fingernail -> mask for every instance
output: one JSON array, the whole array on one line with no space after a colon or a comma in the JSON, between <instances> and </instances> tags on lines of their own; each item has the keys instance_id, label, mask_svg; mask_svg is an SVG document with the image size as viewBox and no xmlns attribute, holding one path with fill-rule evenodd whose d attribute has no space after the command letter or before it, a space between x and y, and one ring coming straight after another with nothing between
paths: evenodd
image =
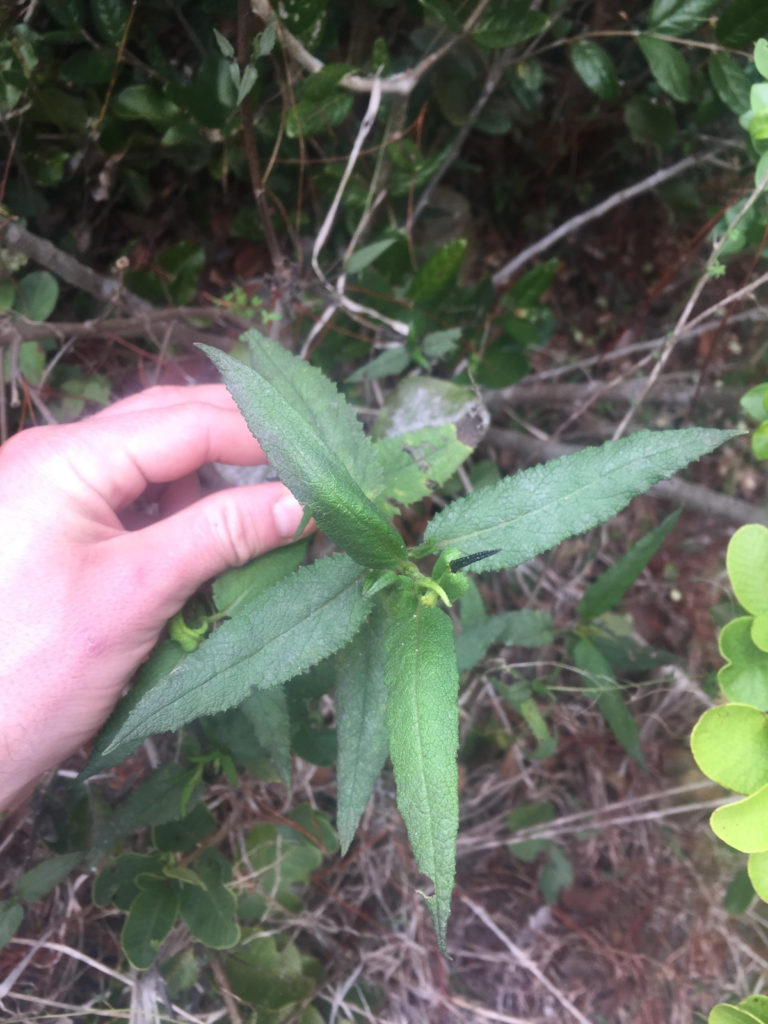
<instances>
[{"instance_id":1,"label":"fingernail","mask_svg":"<svg viewBox=\"0 0 768 1024\"><path fill-rule=\"evenodd\" d=\"M294 536L301 522L304 512L303 508L293 496L289 494L279 500L273 507L273 517L279 535L284 538L290 538Z\"/></svg>"}]
</instances>

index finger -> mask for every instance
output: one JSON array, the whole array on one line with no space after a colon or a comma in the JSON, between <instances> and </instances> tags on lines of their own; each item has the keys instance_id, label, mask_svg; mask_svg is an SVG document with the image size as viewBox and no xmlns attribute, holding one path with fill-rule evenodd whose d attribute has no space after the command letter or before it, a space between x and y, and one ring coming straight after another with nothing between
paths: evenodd
<instances>
[{"instance_id":1,"label":"index finger","mask_svg":"<svg viewBox=\"0 0 768 1024\"><path fill-rule=\"evenodd\" d=\"M62 450L79 478L86 480L114 509L122 507L140 495L149 483L165 483L182 478L207 462L221 462L239 465L266 464L267 458L231 399L226 408L207 402L186 401L161 407L116 413L107 417L96 416L71 427L70 448Z\"/></svg>"}]
</instances>

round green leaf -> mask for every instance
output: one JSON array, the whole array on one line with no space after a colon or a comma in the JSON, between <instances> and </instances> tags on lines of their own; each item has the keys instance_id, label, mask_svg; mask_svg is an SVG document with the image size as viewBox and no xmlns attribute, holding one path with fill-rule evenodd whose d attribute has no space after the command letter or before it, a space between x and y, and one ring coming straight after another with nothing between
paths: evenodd
<instances>
[{"instance_id":1,"label":"round green leaf","mask_svg":"<svg viewBox=\"0 0 768 1024\"><path fill-rule=\"evenodd\" d=\"M726 53L713 53L710 57L708 63L708 70L711 83L720 99L734 114L739 115L749 107L749 95L750 81L745 69L732 57Z\"/></svg>"},{"instance_id":2,"label":"round green leaf","mask_svg":"<svg viewBox=\"0 0 768 1024\"><path fill-rule=\"evenodd\" d=\"M612 59L602 46L590 41L583 41L573 45L570 50L570 58L573 66L585 86L603 100L611 100L617 98L619 91L618 75Z\"/></svg>"},{"instance_id":3,"label":"round green leaf","mask_svg":"<svg viewBox=\"0 0 768 1024\"><path fill-rule=\"evenodd\" d=\"M750 617L744 616L730 621L720 633L719 644L720 653L728 663L718 672L718 681L724 694L732 701L742 704L750 705L762 711L768 711L768 656L755 645L751 633L754 620Z\"/></svg>"},{"instance_id":4,"label":"round green leaf","mask_svg":"<svg viewBox=\"0 0 768 1024\"><path fill-rule=\"evenodd\" d=\"M768 40L761 38L757 40L754 49L754 60L756 68L763 78L768 79Z\"/></svg>"},{"instance_id":5,"label":"round green leaf","mask_svg":"<svg viewBox=\"0 0 768 1024\"><path fill-rule=\"evenodd\" d=\"M49 271L34 271L24 276L19 282L14 306L15 310L30 320L37 321L45 321L52 313L58 300L59 292L59 287L55 277Z\"/></svg>"},{"instance_id":6,"label":"round green leaf","mask_svg":"<svg viewBox=\"0 0 768 1024\"><path fill-rule=\"evenodd\" d=\"M152 965L159 949L173 926L179 911L179 891L176 885L157 880L150 881L147 875L142 889L132 903L121 934L121 944L126 955L133 966L140 969L146 969Z\"/></svg>"},{"instance_id":7,"label":"round green leaf","mask_svg":"<svg viewBox=\"0 0 768 1024\"><path fill-rule=\"evenodd\" d=\"M754 792L768 783L768 717L757 708L744 704L734 703L710 709L701 716L692 733L691 740L692 753L702 772L721 785L736 792L746 794Z\"/></svg>"},{"instance_id":8,"label":"round green leaf","mask_svg":"<svg viewBox=\"0 0 768 1024\"><path fill-rule=\"evenodd\" d=\"M768 652L768 614L763 613L753 618L750 632L751 638L756 647L763 653Z\"/></svg>"},{"instance_id":9,"label":"round green leaf","mask_svg":"<svg viewBox=\"0 0 768 1024\"><path fill-rule=\"evenodd\" d=\"M768 783L749 796L743 799L716 809L711 816L710 821L711 828L718 837L727 844L744 853L755 853L768 851Z\"/></svg>"},{"instance_id":10,"label":"round green leaf","mask_svg":"<svg viewBox=\"0 0 768 1024\"><path fill-rule=\"evenodd\" d=\"M662 89L674 98L682 102L687 102L690 98L690 69L685 59L677 48L668 42L651 36L638 36L638 44L647 62L652 75Z\"/></svg>"},{"instance_id":11,"label":"round green leaf","mask_svg":"<svg viewBox=\"0 0 768 1024\"><path fill-rule=\"evenodd\" d=\"M752 853L748 860L748 872L751 883L755 891L761 899L768 901L768 852Z\"/></svg>"},{"instance_id":12,"label":"round green leaf","mask_svg":"<svg viewBox=\"0 0 768 1024\"><path fill-rule=\"evenodd\" d=\"M768 996L764 995L752 995L740 1002L739 1008L751 1014L760 1021L760 1024L768 1024ZM756 857L762 855L752 855Z\"/></svg>"},{"instance_id":13,"label":"round green leaf","mask_svg":"<svg viewBox=\"0 0 768 1024\"><path fill-rule=\"evenodd\" d=\"M766 409L765 400L768 395L768 382L764 382L748 390L741 398L739 403L743 411L752 418L760 423L768 418L768 413Z\"/></svg>"},{"instance_id":14,"label":"round green leaf","mask_svg":"<svg viewBox=\"0 0 768 1024\"><path fill-rule=\"evenodd\" d=\"M726 566L735 596L741 605L754 616L768 612L768 528L758 524L749 524L739 528L729 542L726 557Z\"/></svg>"},{"instance_id":15,"label":"round green leaf","mask_svg":"<svg viewBox=\"0 0 768 1024\"><path fill-rule=\"evenodd\" d=\"M730 1004L719 1004L711 1010L708 1019L708 1024L758 1024L757 1019L750 1014Z\"/></svg>"},{"instance_id":16,"label":"round green leaf","mask_svg":"<svg viewBox=\"0 0 768 1024\"><path fill-rule=\"evenodd\" d=\"M763 460L768 458L768 421L760 424L754 432L751 438L751 450L756 459ZM765 166L768 168L768 161Z\"/></svg>"}]
</instances>

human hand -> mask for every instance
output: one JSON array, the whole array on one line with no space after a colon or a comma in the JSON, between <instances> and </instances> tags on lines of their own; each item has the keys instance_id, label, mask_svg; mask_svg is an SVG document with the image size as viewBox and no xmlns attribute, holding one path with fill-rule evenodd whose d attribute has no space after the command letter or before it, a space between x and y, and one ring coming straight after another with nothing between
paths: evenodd
<instances>
[{"instance_id":1,"label":"human hand","mask_svg":"<svg viewBox=\"0 0 768 1024\"><path fill-rule=\"evenodd\" d=\"M294 538L303 510L283 484L273 482L227 489L201 498L196 470L207 461L251 466L267 460L223 385L203 385L192 387L155 387L120 402L76 424L30 428L13 437L0 450L0 809L12 806L30 790L40 774L79 748L102 725L130 677L155 644L164 625L205 580ZM132 502L159 487L159 520L132 531L123 524Z\"/></svg>"}]
</instances>

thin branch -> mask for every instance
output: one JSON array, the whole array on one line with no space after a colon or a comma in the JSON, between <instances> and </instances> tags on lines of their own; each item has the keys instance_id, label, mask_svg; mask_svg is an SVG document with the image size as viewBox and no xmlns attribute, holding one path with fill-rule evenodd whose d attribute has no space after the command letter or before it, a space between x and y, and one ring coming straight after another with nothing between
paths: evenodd
<instances>
[{"instance_id":1,"label":"thin branch","mask_svg":"<svg viewBox=\"0 0 768 1024\"><path fill-rule=\"evenodd\" d=\"M631 405L614 432L614 439L620 437L624 432L642 403L644 398L663 370L672 352L688 326L697 322L691 319L693 310L706 286L711 280L710 270L716 263L730 236L730 232L737 226L763 193L768 183L767 171L733 222L715 245L704 272L700 276L671 334L665 341L646 383L645 392ZM750 294L768 279L768 274L764 274L738 291L729 295L699 315L698 319L702 319Z\"/></svg>"},{"instance_id":2,"label":"thin branch","mask_svg":"<svg viewBox=\"0 0 768 1024\"><path fill-rule=\"evenodd\" d=\"M579 1024L592 1024L571 1001L541 970L535 962L500 929L482 907L466 896L460 895L460 899L499 940L513 956L520 966L534 976L537 980Z\"/></svg>"},{"instance_id":3,"label":"thin branch","mask_svg":"<svg viewBox=\"0 0 768 1024\"><path fill-rule=\"evenodd\" d=\"M427 55L414 67L382 79L375 76L362 76L351 73L340 80L340 86L354 92L363 93L370 93L378 82L380 91L385 94L409 95L424 75L463 38L471 31L491 0L481 0L464 24L462 33L453 37L431 54ZM310 53L296 37L292 35L278 19L278 33L282 47L304 70L311 74L316 73L324 68L325 64ZM276 15L269 0L250 0L252 9L257 16L266 22Z\"/></svg>"},{"instance_id":4,"label":"thin branch","mask_svg":"<svg viewBox=\"0 0 768 1024\"><path fill-rule=\"evenodd\" d=\"M633 185L618 191L593 207L569 219L545 236L525 249L497 271L491 279L495 287L503 287L524 265L551 248L563 238L577 231L585 225L603 216L618 206L641 194L654 189L663 183L706 161L712 153L708 152L687 157L668 167L660 170Z\"/></svg>"}]
</instances>

